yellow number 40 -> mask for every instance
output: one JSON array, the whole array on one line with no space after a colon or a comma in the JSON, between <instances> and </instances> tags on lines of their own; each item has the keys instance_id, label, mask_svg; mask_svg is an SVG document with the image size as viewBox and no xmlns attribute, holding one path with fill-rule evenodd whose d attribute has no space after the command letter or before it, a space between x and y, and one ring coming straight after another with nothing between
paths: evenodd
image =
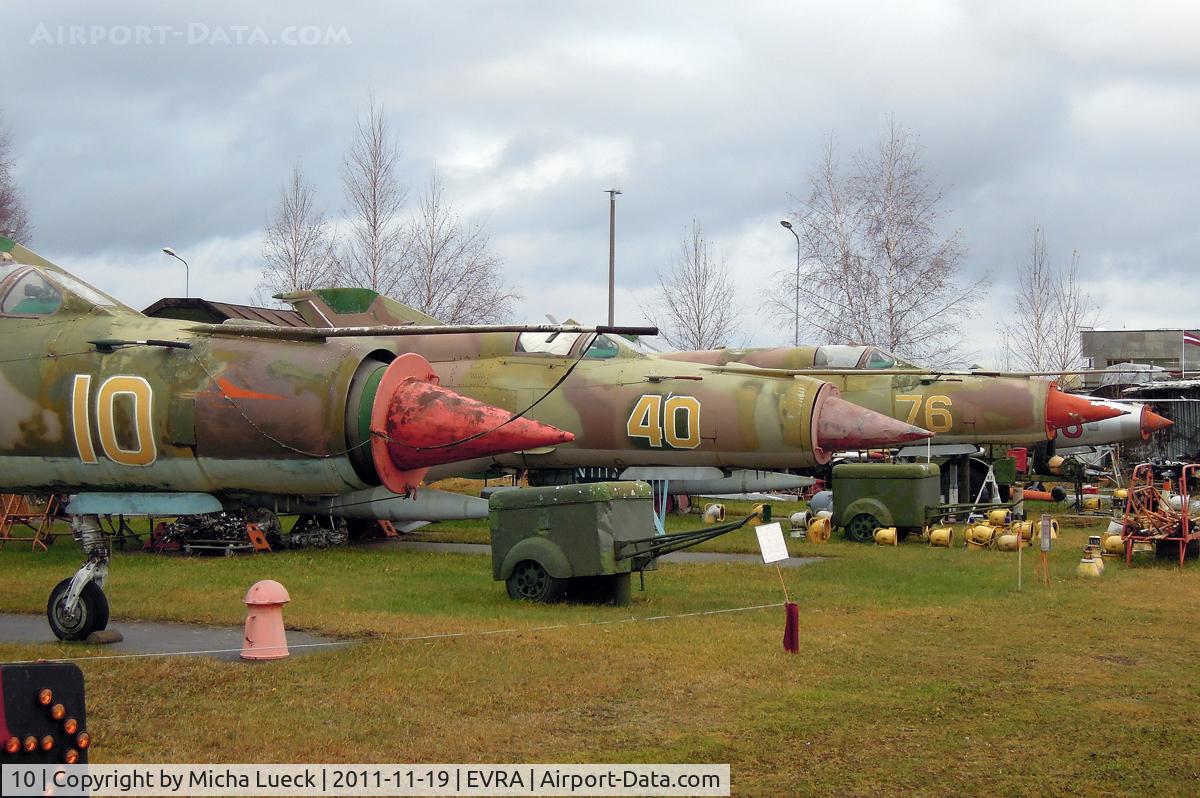
<instances>
[{"instance_id":1,"label":"yellow number 40","mask_svg":"<svg viewBox=\"0 0 1200 798\"><path fill-rule=\"evenodd\" d=\"M631 438L645 438L651 447L660 448L664 443L673 448L697 448L701 443L699 431L700 401L690 396L670 396L665 398L657 394L645 394L638 399L627 421L627 435Z\"/></svg>"}]
</instances>

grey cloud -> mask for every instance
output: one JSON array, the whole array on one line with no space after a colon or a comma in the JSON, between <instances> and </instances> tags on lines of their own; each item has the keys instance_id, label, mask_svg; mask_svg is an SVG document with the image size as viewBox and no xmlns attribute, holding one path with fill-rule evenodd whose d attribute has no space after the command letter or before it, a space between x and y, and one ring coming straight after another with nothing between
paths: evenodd
<instances>
[{"instance_id":1,"label":"grey cloud","mask_svg":"<svg viewBox=\"0 0 1200 798\"><path fill-rule=\"evenodd\" d=\"M753 224L769 224L794 203L827 135L833 134L845 159L878 136L889 112L920 136L930 172L946 188L947 228L963 228L970 275L991 272L1000 297L1035 221L1045 226L1056 254L1078 248L1095 280L1140 269L1183 275L1200 243L1194 220L1200 179L1186 98L1200 91L1198 59L1189 37L1196 15L1186 3L1150 14L1122 6L1020 3L989 7L932 1L900 4L664 3L471 3L362 5L116 4L9 5L0 39L0 66L9 77L0 104L12 128L39 249L51 257L128 256L134 263L166 242L198 250L223 237L245 241L258 233L292 162L300 158L331 215L343 208L338 167L356 116L371 92L384 103L403 148L404 180L416 191L432 167L475 141L499 143L499 150L472 167L442 169L457 204L483 217L508 260L507 273L526 288L526 315L537 317L536 286L549 275L603 289L607 255L607 198L602 189L619 186L618 224L623 286L638 290L654 284L654 270L674 256L680 233L693 217L728 251L766 253L761 247L735 247ZM350 46L271 47L176 44L145 47L30 45L37 25L186 25L260 26L271 36L292 24L346 29ZM788 265L793 241L781 234L767 258ZM1146 104L1142 120L1112 116L1125 101ZM253 247L240 247L238 275L252 272ZM743 274L769 274L765 264L730 263ZM767 343L772 333L766 324L754 337Z\"/></svg>"}]
</instances>

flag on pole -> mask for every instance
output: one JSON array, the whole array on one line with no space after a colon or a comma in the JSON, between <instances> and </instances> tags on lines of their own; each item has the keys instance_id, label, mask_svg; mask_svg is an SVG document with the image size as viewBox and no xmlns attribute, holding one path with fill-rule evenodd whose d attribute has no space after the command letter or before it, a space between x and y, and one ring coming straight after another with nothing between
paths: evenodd
<instances>
[{"instance_id":1,"label":"flag on pole","mask_svg":"<svg viewBox=\"0 0 1200 798\"><path fill-rule=\"evenodd\" d=\"M1186 346L1189 344L1200 346L1200 334L1186 330L1181 330L1180 379L1186 378L1187 374L1186 365Z\"/></svg>"}]
</instances>

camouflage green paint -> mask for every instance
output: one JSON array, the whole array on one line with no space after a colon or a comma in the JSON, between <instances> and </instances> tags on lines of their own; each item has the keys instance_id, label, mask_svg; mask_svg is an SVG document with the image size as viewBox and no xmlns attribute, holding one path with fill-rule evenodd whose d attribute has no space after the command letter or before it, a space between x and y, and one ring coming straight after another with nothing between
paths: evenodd
<instances>
[{"instance_id":1,"label":"camouflage green paint","mask_svg":"<svg viewBox=\"0 0 1200 798\"><path fill-rule=\"evenodd\" d=\"M561 386L551 390L577 360L589 337L578 336L562 355L522 350L522 336L511 332L444 336L411 336L386 343L421 354L431 362L445 387L517 413L531 407L529 417L575 433L575 442L551 449L497 456L486 462L463 463L432 470L437 476L480 471L492 466L538 469L643 466L709 466L763 468L804 468L829 461L831 453L815 447L815 409L838 390L816 378L726 373L703 365L654 359L622 346L599 346L581 360ZM287 298L312 326L384 324L429 324L429 317L382 296L360 313L338 314L335 309L340 289L288 294ZM685 427L694 414L695 436Z\"/></svg>"},{"instance_id":2,"label":"camouflage green paint","mask_svg":"<svg viewBox=\"0 0 1200 798\"><path fill-rule=\"evenodd\" d=\"M835 369L819 362L821 351L830 348L807 346L794 348L727 349L664 353L659 359L722 366L733 364L772 370L801 370L837 385L845 400L935 432L932 444L992 444L1025 445L1053 437L1047 430L1045 410L1050 381L1018 377L941 374L900 361L873 347L859 347L864 351L852 370ZM875 362L884 364L880 374L867 367L875 354Z\"/></svg>"}]
</instances>

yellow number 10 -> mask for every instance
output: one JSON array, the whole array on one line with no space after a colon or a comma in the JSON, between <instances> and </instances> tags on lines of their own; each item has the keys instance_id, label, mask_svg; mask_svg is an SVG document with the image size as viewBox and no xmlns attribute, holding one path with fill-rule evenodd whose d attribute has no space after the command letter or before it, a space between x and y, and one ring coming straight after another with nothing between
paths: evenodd
<instances>
[{"instance_id":1,"label":"yellow number 10","mask_svg":"<svg viewBox=\"0 0 1200 798\"><path fill-rule=\"evenodd\" d=\"M155 462L157 455L152 426L152 388L142 376L110 376L101 384L96 396L95 412L100 444L105 457L117 464L131 466L146 466ZM72 387L72 415L75 445L83 463L96 464L98 460L92 437L90 404L91 375L75 375ZM123 448L118 441L116 431L116 409L118 396L130 396L132 401L133 448Z\"/></svg>"}]
</instances>

